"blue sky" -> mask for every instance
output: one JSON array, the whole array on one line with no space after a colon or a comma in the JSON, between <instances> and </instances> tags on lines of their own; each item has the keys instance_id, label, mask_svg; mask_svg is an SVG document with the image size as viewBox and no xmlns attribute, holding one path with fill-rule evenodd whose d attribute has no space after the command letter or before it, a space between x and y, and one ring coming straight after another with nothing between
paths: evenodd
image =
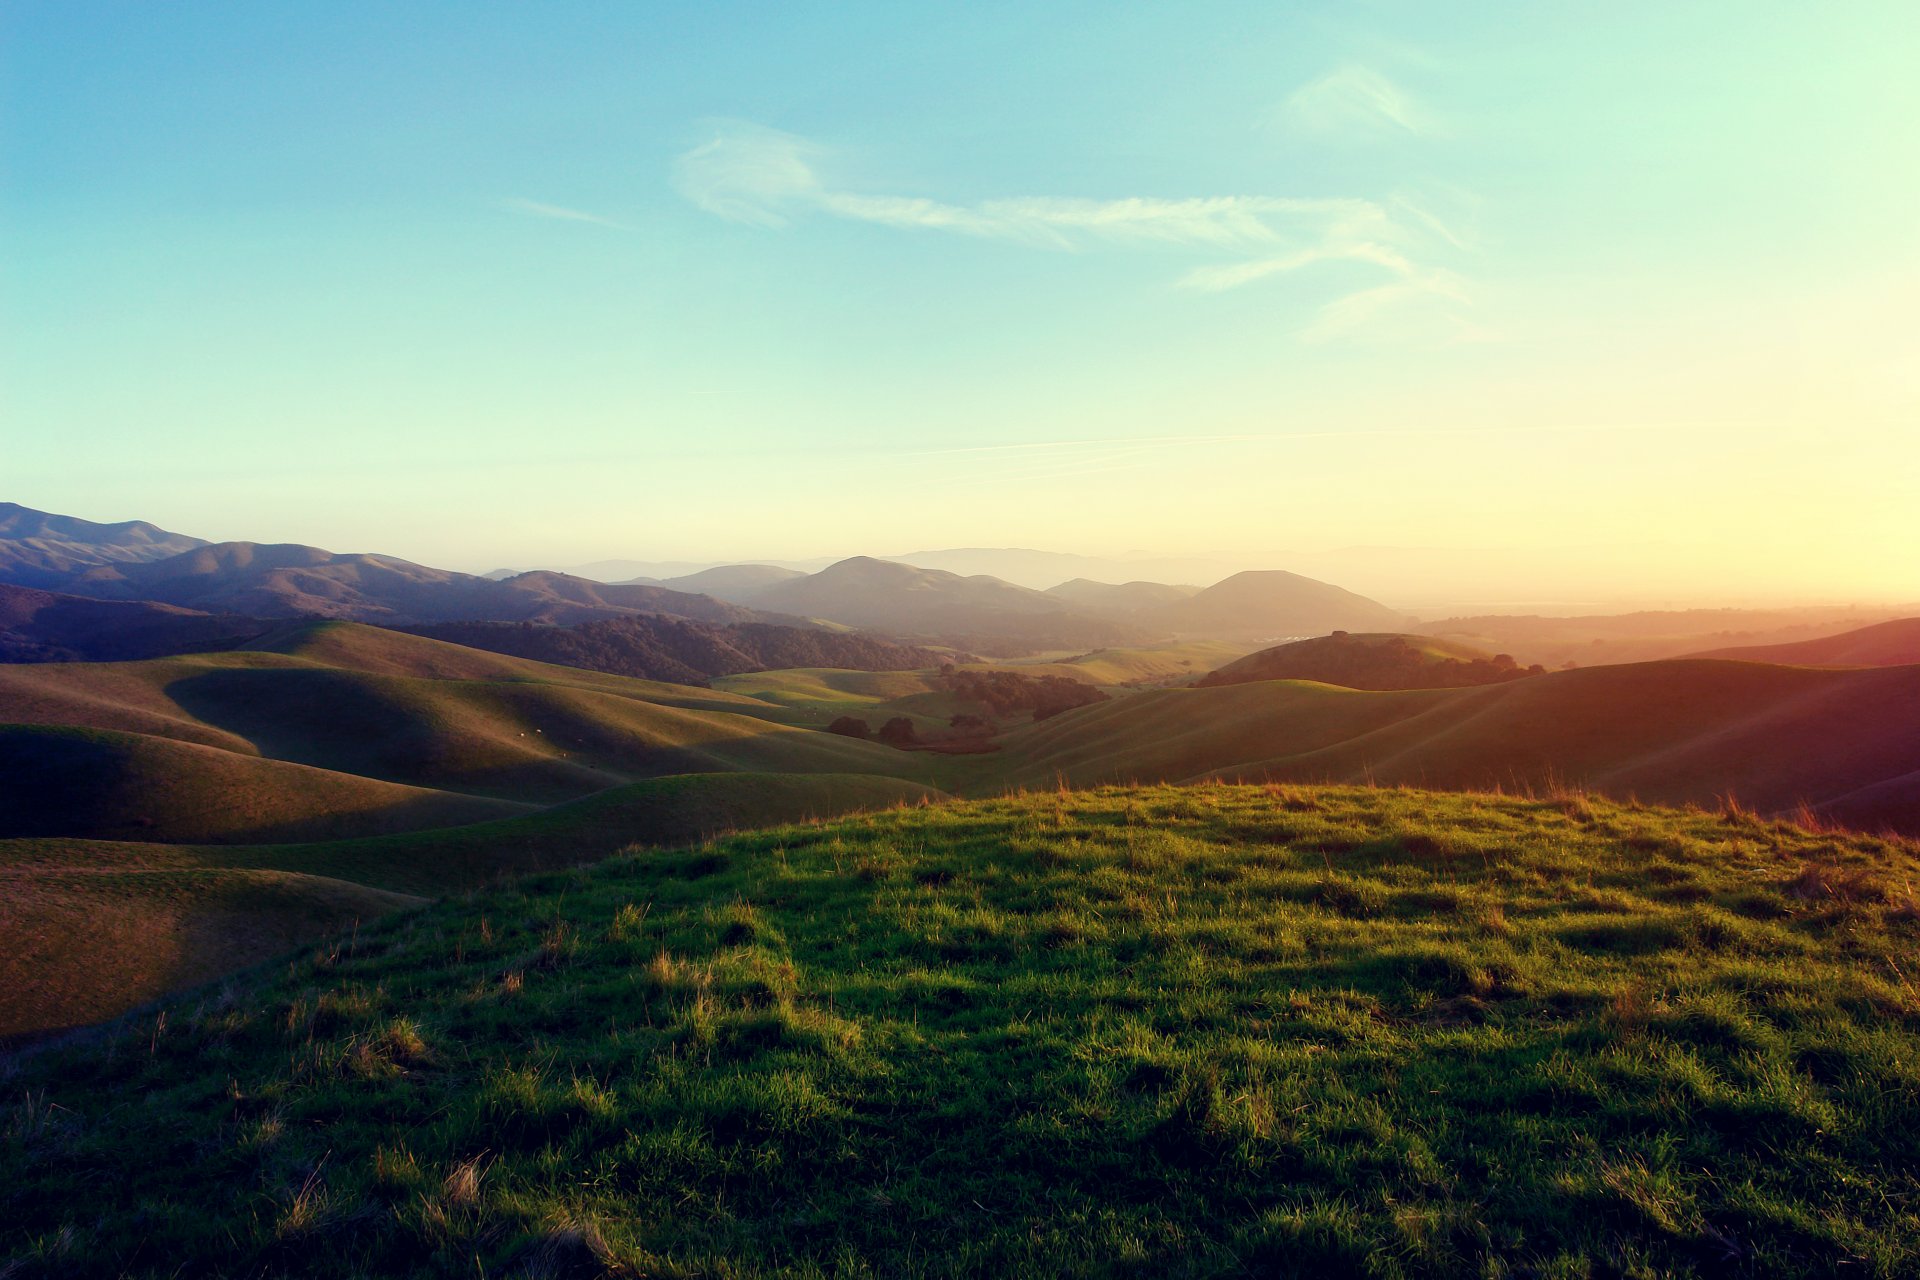
<instances>
[{"instance_id":1,"label":"blue sky","mask_svg":"<svg viewBox=\"0 0 1920 1280\"><path fill-rule=\"evenodd\" d=\"M978 5L99 4L15 2L0 10L0 363L6 497L97 519L143 517L199 534L383 550L450 567L1031 545L1083 552L1234 552L1308 570L1353 545L1452 550L1513 566L1515 592L1570 574L1592 593L1782 598L1920 598L1920 546L1908 515L1920 495L1919 17L1900 3Z\"/></svg>"}]
</instances>

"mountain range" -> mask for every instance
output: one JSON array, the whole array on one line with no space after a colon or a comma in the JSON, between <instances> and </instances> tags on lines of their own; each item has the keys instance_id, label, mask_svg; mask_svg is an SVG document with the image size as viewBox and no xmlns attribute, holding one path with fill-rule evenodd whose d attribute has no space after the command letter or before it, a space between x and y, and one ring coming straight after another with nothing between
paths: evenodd
<instances>
[{"instance_id":1,"label":"mountain range","mask_svg":"<svg viewBox=\"0 0 1920 1280\"><path fill-rule=\"evenodd\" d=\"M568 626L623 617L654 616L721 627L749 624L864 630L998 655L1125 645L1171 636L1264 640L1348 629L1395 629L1404 619L1378 603L1331 585L1279 571L1239 573L1206 589L1133 581L1114 586L1076 578L1045 592L996 578L857 555L810 573L770 564L716 566L668 580L609 583L543 570L496 577L459 573L380 554L345 554L299 544L211 543L140 522L99 524L7 504L0 513L0 582L93 601L140 602L207 615L248 619L329 618L413 627L480 622ZM43 601L35 607L40 633L11 635L6 646L22 656L58 656L63 648L52 625L82 608ZM250 623L199 624L202 632L243 634ZM85 655L84 644L64 648Z\"/></svg>"}]
</instances>

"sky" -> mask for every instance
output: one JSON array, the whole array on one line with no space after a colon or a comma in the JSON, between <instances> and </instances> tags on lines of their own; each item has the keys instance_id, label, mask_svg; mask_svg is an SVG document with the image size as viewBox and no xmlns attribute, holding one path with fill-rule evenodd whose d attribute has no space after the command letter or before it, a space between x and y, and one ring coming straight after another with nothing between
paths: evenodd
<instances>
[{"instance_id":1,"label":"sky","mask_svg":"<svg viewBox=\"0 0 1920 1280\"><path fill-rule=\"evenodd\" d=\"M1205 555L1323 574L1399 598L1445 596L1452 571L1514 598L1727 602L1920 600L1920 20L1907 0L1574 3L787 4L153 3L11 0L0 6L0 498L97 520L143 518L197 536L380 551L451 568L896 553L920 546L1029 546L1083 554Z\"/></svg>"}]
</instances>

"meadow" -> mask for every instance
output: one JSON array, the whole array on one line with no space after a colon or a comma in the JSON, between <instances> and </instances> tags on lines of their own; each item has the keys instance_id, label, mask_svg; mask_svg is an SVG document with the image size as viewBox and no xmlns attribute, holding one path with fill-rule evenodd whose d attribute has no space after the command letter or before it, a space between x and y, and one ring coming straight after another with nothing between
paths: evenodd
<instances>
[{"instance_id":1,"label":"meadow","mask_svg":"<svg viewBox=\"0 0 1920 1280\"><path fill-rule=\"evenodd\" d=\"M1900 1276L1920 1267L1920 993L1910 961L1920 929L1912 842L1811 830L1739 811L1656 809L1565 792L1539 799L1387 789L1212 785L1061 791L911 807L632 854L407 908L299 955L7 1063L0 1139L0 1241L14 1276L119 1274L802 1276L837 1275Z\"/></svg>"}]
</instances>

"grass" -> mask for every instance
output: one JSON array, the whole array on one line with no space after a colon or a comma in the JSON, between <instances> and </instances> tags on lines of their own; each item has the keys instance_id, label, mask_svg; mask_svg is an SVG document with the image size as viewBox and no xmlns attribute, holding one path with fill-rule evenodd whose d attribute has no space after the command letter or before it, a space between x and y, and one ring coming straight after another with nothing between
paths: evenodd
<instances>
[{"instance_id":1,"label":"grass","mask_svg":"<svg viewBox=\"0 0 1920 1280\"><path fill-rule=\"evenodd\" d=\"M1804 804L1854 829L1920 832L1920 725L1909 709L1920 704L1920 667L1827 671L1732 662L1671 661L1557 672L1477 689L1363 692L1298 681L1265 681L1219 688L1151 691L1076 712L1009 734L986 782L1029 786L1208 779L1394 783L1428 787L1546 792L1562 782L1613 795L1674 804L1712 804L1732 790L1750 808L1791 813ZM944 785L951 791L975 786L962 778Z\"/></svg>"},{"instance_id":2,"label":"grass","mask_svg":"<svg viewBox=\"0 0 1920 1280\"><path fill-rule=\"evenodd\" d=\"M923 778L923 761L872 743L812 732L779 721L786 713L757 699L532 663L353 624L323 624L295 629L277 641L287 650L210 654L145 662L0 666L0 706L16 725L0 727L0 836L61 835L182 842L314 839L481 821L523 806L562 803L643 778L697 772L871 773Z\"/></svg>"},{"instance_id":3,"label":"grass","mask_svg":"<svg viewBox=\"0 0 1920 1280\"><path fill-rule=\"evenodd\" d=\"M524 816L407 834L302 844L202 846L66 839L0 840L0 1016L0 1036L41 1033L100 1020L183 986L203 982L422 901L535 871L574 866L627 848L699 841L723 832L924 801L941 795L914 783L864 775L699 774L646 780Z\"/></svg>"},{"instance_id":4,"label":"grass","mask_svg":"<svg viewBox=\"0 0 1920 1280\"><path fill-rule=\"evenodd\" d=\"M1042 793L782 828L531 879L395 916L292 962L142 1016L98 1038L16 1059L0 1091L0 1242L17 1276L109 1274L835 1276L1033 1275L1898 1276L1920 1269L1920 998L1909 963L1920 928L1910 890L1920 853L1904 842L1815 832L1742 814L1652 810L1574 794L1543 800L1385 790L1207 786Z\"/></svg>"},{"instance_id":5,"label":"grass","mask_svg":"<svg viewBox=\"0 0 1920 1280\"><path fill-rule=\"evenodd\" d=\"M1230 642L1203 640L1134 647L1104 648L1056 662L979 664L972 669L1010 669L1029 676L1059 675L1110 688L1183 680L1204 674L1249 653L1250 645Z\"/></svg>"}]
</instances>

